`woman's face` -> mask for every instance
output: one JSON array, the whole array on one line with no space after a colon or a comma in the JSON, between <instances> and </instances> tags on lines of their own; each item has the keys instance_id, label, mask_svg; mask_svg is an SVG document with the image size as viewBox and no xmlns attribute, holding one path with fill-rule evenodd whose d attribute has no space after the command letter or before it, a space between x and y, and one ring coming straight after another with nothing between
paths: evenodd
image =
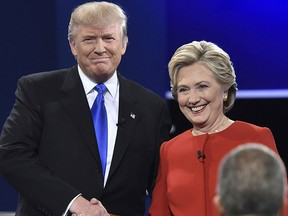
<instances>
[{"instance_id":1,"label":"woman's face","mask_svg":"<svg viewBox=\"0 0 288 216\"><path fill-rule=\"evenodd\" d=\"M178 101L180 109L187 119L192 123L194 127L201 128L211 128L219 123L224 115L223 110L223 97L226 93L224 88L216 79L215 75L208 69L199 63L195 63L195 64L184 67L180 69L177 79L177 89Z\"/></svg>"}]
</instances>

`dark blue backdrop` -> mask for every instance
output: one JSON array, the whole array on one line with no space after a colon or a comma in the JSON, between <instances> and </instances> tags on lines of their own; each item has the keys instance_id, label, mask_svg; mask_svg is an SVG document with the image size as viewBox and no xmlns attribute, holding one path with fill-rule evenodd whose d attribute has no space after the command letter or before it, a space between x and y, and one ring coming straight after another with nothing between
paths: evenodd
<instances>
[{"instance_id":1,"label":"dark blue backdrop","mask_svg":"<svg viewBox=\"0 0 288 216\"><path fill-rule=\"evenodd\" d=\"M174 51L180 46L193 40L208 40L216 43L229 53L235 66L239 89L288 89L287 73L288 45L287 41L288 35L288 0L282 0L229 0L210 1L206 0L147 0L143 1L127 0L119 0L114 2L120 4L128 14L128 29L129 43L127 51L120 66L119 71L125 76L138 82L151 89L163 97L169 89L169 81L167 69L167 64ZM0 125L2 126L11 109L14 102L14 93L17 81L21 76L31 73L72 66L75 63L70 51L67 39L67 27L72 9L77 5L86 2L78 0L52 0L46 1L30 0L26 1L18 0L2 0L0 10L0 49L1 68L0 91ZM14 210L17 197L16 193L0 176L0 210Z\"/></svg>"}]
</instances>

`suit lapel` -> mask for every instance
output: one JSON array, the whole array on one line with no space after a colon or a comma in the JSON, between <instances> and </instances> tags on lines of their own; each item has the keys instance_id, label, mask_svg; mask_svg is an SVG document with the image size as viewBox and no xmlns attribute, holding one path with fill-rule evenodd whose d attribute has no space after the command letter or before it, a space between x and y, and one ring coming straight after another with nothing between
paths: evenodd
<instances>
[{"instance_id":1,"label":"suit lapel","mask_svg":"<svg viewBox=\"0 0 288 216\"><path fill-rule=\"evenodd\" d=\"M76 128L78 128L80 134L87 145L91 153L97 162L97 163L101 168L101 164L98 151L94 128L88 103L86 97L85 92L83 87L76 67L71 68L73 69L67 71L65 79L61 90L67 95L60 101L65 109L69 114Z\"/></svg>"},{"instance_id":2,"label":"suit lapel","mask_svg":"<svg viewBox=\"0 0 288 216\"><path fill-rule=\"evenodd\" d=\"M113 156L112 163L110 169L108 181L113 174L116 170L120 163L124 155L132 137L133 132L136 127L137 122L141 119L141 113L135 109L135 104L137 103L138 99L133 96L133 89L128 81L122 77L123 76L118 75L120 85L119 104L118 128L115 146Z\"/></svg>"},{"instance_id":3,"label":"suit lapel","mask_svg":"<svg viewBox=\"0 0 288 216\"><path fill-rule=\"evenodd\" d=\"M60 101L65 109L69 114L76 127L78 128L80 134L87 145L91 153L95 159L99 167L101 167L101 163L98 150L91 114L84 90L76 67L68 70L61 90L67 95ZM119 103L118 130L114 150L112 162L110 169L108 180L115 172L121 161L126 151L132 137L131 135L136 127L137 123L141 117L141 112L134 107L138 100L133 94L133 88L127 80L119 75L118 76L120 84Z\"/></svg>"}]
</instances>

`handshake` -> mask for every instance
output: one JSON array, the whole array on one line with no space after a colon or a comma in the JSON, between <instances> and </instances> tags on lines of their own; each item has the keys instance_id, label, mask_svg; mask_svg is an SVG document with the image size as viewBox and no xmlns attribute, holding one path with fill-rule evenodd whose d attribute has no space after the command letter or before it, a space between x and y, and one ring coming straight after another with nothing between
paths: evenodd
<instances>
[{"instance_id":1,"label":"handshake","mask_svg":"<svg viewBox=\"0 0 288 216\"><path fill-rule=\"evenodd\" d=\"M83 197L82 196L78 196L72 204L70 208L70 212L72 213L72 216L116 216L118 215L110 214L109 214L100 201L95 198L93 198L89 201Z\"/></svg>"}]
</instances>

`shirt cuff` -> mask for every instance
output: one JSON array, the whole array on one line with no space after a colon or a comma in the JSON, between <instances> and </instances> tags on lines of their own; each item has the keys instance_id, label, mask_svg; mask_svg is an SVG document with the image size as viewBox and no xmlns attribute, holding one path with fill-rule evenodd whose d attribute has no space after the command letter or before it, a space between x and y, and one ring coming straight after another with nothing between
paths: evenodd
<instances>
[{"instance_id":1,"label":"shirt cuff","mask_svg":"<svg viewBox=\"0 0 288 216\"><path fill-rule=\"evenodd\" d=\"M68 216L69 210L71 206L75 200L77 198L82 195L81 193L79 194L75 197L74 197L67 207L65 211L62 215L63 216Z\"/></svg>"}]
</instances>

